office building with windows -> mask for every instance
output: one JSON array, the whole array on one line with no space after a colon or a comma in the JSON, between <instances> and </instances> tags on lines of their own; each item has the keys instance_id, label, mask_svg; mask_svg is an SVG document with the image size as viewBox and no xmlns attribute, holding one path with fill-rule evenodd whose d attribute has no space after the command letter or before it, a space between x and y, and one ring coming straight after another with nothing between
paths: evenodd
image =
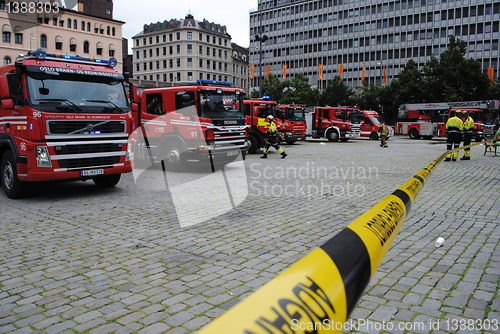
<instances>
[{"instance_id":1,"label":"office building with windows","mask_svg":"<svg viewBox=\"0 0 500 334\"><path fill-rule=\"evenodd\" d=\"M225 81L231 81L234 75L233 70L231 37L227 31L226 26L207 21L196 21L192 15L188 14L184 19L172 19L168 21L153 23L144 26L143 31L132 37L133 41L133 55L134 77L136 79L153 81L160 85L195 84L198 79ZM244 78L246 82L247 77L245 72Z\"/></svg>"},{"instance_id":2,"label":"office building with windows","mask_svg":"<svg viewBox=\"0 0 500 334\"><path fill-rule=\"evenodd\" d=\"M313 87L324 88L327 82L339 74L339 69L343 64L342 81L351 87L360 86L364 67L366 81L382 86L385 71L387 83L396 78L409 59L413 59L421 69L433 54L437 56L448 48L450 34L468 43L466 58L476 59L481 63L483 71L487 72L488 67L494 67L494 79L498 74L500 1L496 0L313 0L306 1L295 0L258 0L258 9L250 11L250 64L255 64L254 79L250 81L251 89L259 87L259 61L261 52L264 79L266 65L270 65L270 72L280 78L283 73L283 64L287 66L287 80L299 73L306 75ZM261 47L255 35L267 35L268 39ZM319 64L323 65L323 81L319 76Z\"/></svg>"},{"instance_id":3,"label":"office building with windows","mask_svg":"<svg viewBox=\"0 0 500 334\"><path fill-rule=\"evenodd\" d=\"M95 16L70 9L44 7L43 13L10 13L6 1L0 1L0 25L2 29L2 41L0 45L0 55L3 64L14 62L19 54L25 54L30 51L34 51L38 48L43 48L49 53L61 54L91 58L97 58L108 59L114 56L118 61L117 69L122 67L122 26L124 22Z\"/></svg>"}]
</instances>

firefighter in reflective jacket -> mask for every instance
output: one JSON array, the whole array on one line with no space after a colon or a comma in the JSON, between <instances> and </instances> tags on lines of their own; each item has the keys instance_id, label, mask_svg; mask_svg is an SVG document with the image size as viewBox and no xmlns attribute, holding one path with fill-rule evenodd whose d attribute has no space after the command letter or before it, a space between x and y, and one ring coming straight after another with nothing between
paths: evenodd
<instances>
[{"instance_id":1,"label":"firefighter in reflective jacket","mask_svg":"<svg viewBox=\"0 0 500 334\"><path fill-rule=\"evenodd\" d=\"M470 117L468 112L463 112L463 118L462 118L464 122L463 124L464 136L464 146L470 145L472 137L472 134L474 126L474 122L472 118ZM464 151L464 156L460 159L463 160L470 160L470 148L466 148Z\"/></svg>"},{"instance_id":2,"label":"firefighter in reflective jacket","mask_svg":"<svg viewBox=\"0 0 500 334\"><path fill-rule=\"evenodd\" d=\"M269 151L270 146L272 146L281 154L281 158L284 158L288 155L283 151L285 150L281 149L278 143L277 136L278 134L277 127L274 121L274 116L270 115L266 117L266 121L271 124L269 124L267 134L268 134L268 138L266 142L264 147L263 154L260 158L267 158Z\"/></svg>"},{"instance_id":3,"label":"firefighter in reflective jacket","mask_svg":"<svg viewBox=\"0 0 500 334\"><path fill-rule=\"evenodd\" d=\"M451 150L454 144L454 148L460 147L460 132L463 127L463 122L461 118L462 113L460 110L456 110L454 116L448 119L446 123L447 145L447 150ZM456 161L458 157L458 152L454 152L448 154L445 159L446 162L451 160ZM452 156L453 153L453 158Z\"/></svg>"}]
</instances>

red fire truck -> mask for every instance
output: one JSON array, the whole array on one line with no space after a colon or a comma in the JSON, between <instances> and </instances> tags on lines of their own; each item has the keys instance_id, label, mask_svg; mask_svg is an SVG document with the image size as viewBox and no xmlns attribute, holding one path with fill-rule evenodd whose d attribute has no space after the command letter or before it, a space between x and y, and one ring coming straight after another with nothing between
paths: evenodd
<instances>
[{"instance_id":1,"label":"red fire truck","mask_svg":"<svg viewBox=\"0 0 500 334\"><path fill-rule=\"evenodd\" d=\"M499 114L499 110L500 108L498 100L485 100L483 101L449 102L450 110L447 118L452 116L456 110L467 111L474 121L474 125L472 139L476 141L480 141L484 139L484 136L492 136L494 133L495 122Z\"/></svg>"},{"instance_id":2,"label":"red fire truck","mask_svg":"<svg viewBox=\"0 0 500 334\"><path fill-rule=\"evenodd\" d=\"M306 136L310 136L313 138L326 138L330 141L340 141L345 142L352 138L360 137L360 123L357 124L347 119L349 112L347 107L315 107L314 111L306 114L306 121L307 125L306 130Z\"/></svg>"},{"instance_id":3,"label":"red fire truck","mask_svg":"<svg viewBox=\"0 0 500 334\"><path fill-rule=\"evenodd\" d=\"M380 126L383 122L379 114L375 111L367 110L363 110L365 111L361 111L363 117L360 122L361 137L367 137L373 140L378 140L379 138ZM389 134L388 138L394 135L394 128L388 125L389 130Z\"/></svg>"},{"instance_id":4,"label":"red fire truck","mask_svg":"<svg viewBox=\"0 0 500 334\"><path fill-rule=\"evenodd\" d=\"M448 103L430 103L426 104L405 104L400 106L398 116L399 121L396 124L396 134L407 134L412 139L418 139L421 137L425 139L430 139L435 136L441 137L446 135L445 130L445 120L448 114L450 107Z\"/></svg>"},{"instance_id":5,"label":"red fire truck","mask_svg":"<svg viewBox=\"0 0 500 334\"><path fill-rule=\"evenodd\" d=\"M430 139L435 136L442 137L446 136L445 124L451 113L457 110L468 111L475 122L473 135L473 139L480 141L483 136L483 131L491 132L493 128L495 120L498 115L499 104L499 100L487 100L483 101L448 102L440 103L418 104L406 104L401 106L398 115L400 121L396 123L396 132L399 134L408 134L411 139L418 139L421 137L425 139Z\"/></svg>"},{"instance_id":6,"label":"red fire truck","mask_svg":"<svg viewBox=\"0 0 500 334\"><path fill-rule=\"evenodd\" d=\"M155 162L163 161L167 170L174 171L181 171L189 164L202 164L210 166L212 170L234 160L238 155L244 159L247 152L245 142L247 134L243 105L244 90L232 87L232 83L227 82L204 80L198 80L198 85L179 86L145 89L140 95L134 92L134 101L132 105L136 130L131 138L135 141L134 159L138 161L151 159Z\"/></svg>"},{"instance_id":7,"label":"red fire truck","mask_svg":"<svg viewBox=\"0 0 500 334\"><path fill-rule=\"evenodd\" d=\"M287 144L292 144L298 141L304 141L306 137L305 132L306 125L305 116L306 107L302 106L288 105L278 105L276 108L276 112L275 116L279 123L281 123L285 132L285 140Z\"/></svg>"},{"instance_id":8,"label":"red fire truck","mask_svg":"<svg viewBox=\"0 0 500 334\"><path fill-rule=\"evenodd\" d=\"M264 147L266 139L268 138L267 131L269 123L265 121L267 116L275 114L275 108L277 104L275 101L271 101L267 99L253 99L244 101L246 124L249 126L248 131L248 136L247 140L248 152L252 154L257 152L260 148Z\"/></svg>"},{"instance_id":9,"label":"red fire truck","mask_svg":"<svg viewBox=\"0 0 500 334\"><path fill-rule=\"evenodd\" d=\"M0 153L1 163L0 176L3 188L9 198L18 198L24 195L27 182L62 180L83 180L92 179L97 186L104 187L114 186L119 182L121 173L131 172L131 165L127 141L132 123L132 116L124 85L125 77L113 67L117 64L116 59L104 60L46 53L42 48L18 58L15 63L0 67Z\"/></svg>"}]
</instances>

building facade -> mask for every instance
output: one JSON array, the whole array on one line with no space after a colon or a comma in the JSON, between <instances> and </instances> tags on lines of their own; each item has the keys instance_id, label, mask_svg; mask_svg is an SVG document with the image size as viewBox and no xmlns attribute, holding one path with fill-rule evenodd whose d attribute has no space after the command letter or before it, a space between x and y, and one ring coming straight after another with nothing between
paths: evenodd
<instances>
[{"instance_id":1,"label":"building facade","mask_svg":"<svg viewBox=\"0 0 500 334\"><path fill-rule=\"evenodd\" d=\"M38 48L43 48L49 53L61 54L93 58L108 59L114 56L118 61L117 68L122 69L122 26L124 22L110 19L106 19L59 7L57 13L52 9L40 14L35 13L17 14L9 13L4 0L0 2L0 22L3 37L0 46L0 56L3 64L13 62L19 54L25 54L30 51L34 51Z\"/></svg>"},{"instance_id":2,"label":"building facade","mask_svg":"<svg viewBox=\"0 0 500 334\"><path fill-rule=\"evenodd\" d=\"M113 19L113 0L78 0L78 11L94 16L109 19Z\"/></svg>"},{"instance_id":3,"label":"building facade","mask_svg":"<svg viewBox=\"0 0 500 334\"><path fill-rule=\"evenodd\" d=\"M132 37L133 43L133 55L134 78L143 81L149 81L159 85L195 84L198 79L225 81L230 81L237 76L233 72L233 52L231 42L231 37L227 32L226 26L210 22L206 20L196 21L193 16L188 14L183 20L172 19L168 21L153 23L144 26L143 31Z\"/></svg>"},{"instance_id":4,"label":"building facade","mask_svg":"<svg viewBox=\"0 0 500 334\"><path fill-rule=\"evenodd\" d=\"M232 81L236 87L240 87L248 91L248 82L249 60L249 50L234 43L231 43L232 51Z\"/></svg>"},{"instance_id":5,"label":"building facade","mask_svg":"<svg viewBox=\"0 0 500 334\"><path fill-rule=\"evenodd\" d=\"M279 77L283 75L283 65L287 66L286 74L288 79L299 73L306 75L313 87L324 88L327 81L340 74L339 70L343 64L342 79L349 87L360 86L364 67L365 77L368 82L382 85L385 71L386 83L397 77L410 58L421 68L433 54L437 56L448 48L450 34L469 43L466 57L479 60L485 73L488 67L494 67L496 80L498 73L500 1L496 0L310 0L258 0L258 9L250 13L250 63L255 65L255 74L259 72L259 56L262 51L264 74L266 65L270 65L271 73ZM267 35L269 39L260 47L254 35ZM258 74L250 81L251 89L259 87ZM323 65L323 80L320 80L319 65Z\"/></svg>"}]
</instances>

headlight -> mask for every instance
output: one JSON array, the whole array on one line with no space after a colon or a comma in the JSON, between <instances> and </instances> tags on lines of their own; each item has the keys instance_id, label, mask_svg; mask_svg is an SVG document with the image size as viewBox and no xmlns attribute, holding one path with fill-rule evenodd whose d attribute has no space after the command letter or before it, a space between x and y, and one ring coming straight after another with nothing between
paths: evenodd
<instances>
[{"instance_id":1,"label":"headlight","mask_svg":"<svg viewBox=\"0 0 500 334\"><path fill-rule=\"evenodd\" d=\"M36 146L36 152L37 166L42 167L52 167L50 158L47 146Z\"/></svg>"},{"instance_id":2,"label":"headlight","mask_svg":"<svg viewBox=\"0 0 500 334\"><path fill-rule=\"evenodd\" d=\"M133 144L133 142L128 142L127 145L125 161L130 161L134 159Z\"/></svg>"}]
</instances>

